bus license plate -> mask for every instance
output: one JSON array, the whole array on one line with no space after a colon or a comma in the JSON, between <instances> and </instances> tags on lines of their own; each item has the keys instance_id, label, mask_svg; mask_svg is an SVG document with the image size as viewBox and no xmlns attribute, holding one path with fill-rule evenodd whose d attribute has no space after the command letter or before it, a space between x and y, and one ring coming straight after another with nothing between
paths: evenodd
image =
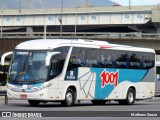
<instances>
[{"instance_id":1,"label":"bus license plate","mask_svg":"<svg viewBox=\"0 0 160 120\"><path fill-rule=\"evenodd\" d=\"M27 94L20 94L20 98L27 98Z\"/></svg>"}]
</instances>

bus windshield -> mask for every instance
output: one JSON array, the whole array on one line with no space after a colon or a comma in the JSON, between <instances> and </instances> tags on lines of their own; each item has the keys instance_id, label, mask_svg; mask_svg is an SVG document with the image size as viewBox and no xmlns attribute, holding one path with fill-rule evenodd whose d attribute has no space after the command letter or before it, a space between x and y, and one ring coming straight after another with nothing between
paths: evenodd
<instances>
[{"instance_id":1,"label":"bus windshield","mask_svg":"<svg viewBox=\"0 0 160 120\"><path fill-rule=\"evenodd\" d=\"M18 51L18 50L14 52L13 57L10 68L9 75L9 81L7 82L16 83L21 83L19 84L28 83L35 83L44 82L47 78L48 69L47 68L45 65L45 59L47 55L50 51Z\"/></svg>"}]
</instances>

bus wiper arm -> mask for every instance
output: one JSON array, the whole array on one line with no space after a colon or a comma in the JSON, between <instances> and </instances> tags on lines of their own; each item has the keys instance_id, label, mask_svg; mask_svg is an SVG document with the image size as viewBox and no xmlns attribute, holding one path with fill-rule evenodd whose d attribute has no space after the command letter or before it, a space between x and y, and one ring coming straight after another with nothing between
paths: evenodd
<instances>
[{"instance_id":1,"label":"bus wiper arm","mask_svg":"<svg viewBox=\"0 0 160 120\"><path fill-rule=\"evenodd\" d=\"M16 79L17 79L19 75L24 74L25 74L25 65L27 61L27 59L26 59L23 65L23 69L19 71L14 80L16 81Z\"/></svg>"}]
</instances>

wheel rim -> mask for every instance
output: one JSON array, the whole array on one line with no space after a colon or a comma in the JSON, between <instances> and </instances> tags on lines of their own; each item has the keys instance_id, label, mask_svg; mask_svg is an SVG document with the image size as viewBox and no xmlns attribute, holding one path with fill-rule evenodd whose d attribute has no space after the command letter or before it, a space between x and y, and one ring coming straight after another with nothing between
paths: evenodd
<instances>
[{"instance_id":1,"label":"wheel rim","mask_svg":"<svg viewBox=\"0 0 160 120\"><path fill-rule=\"evenodd\" d=\"M133 102L134 98L134 96L132 92L129 92L128 96L128 100L131 104Z\"/></svg>"},{"instance_id":2,"label":"wheel rim","mask_svg":"<svg viewBox=\"0 0 160 120\"><path fill-rule=\"evenodd\" d=\"M73 98L73 96L71 92L68 92L66 95L66 100L68 104L72 104Z\"/></svg>"}]
</instances>

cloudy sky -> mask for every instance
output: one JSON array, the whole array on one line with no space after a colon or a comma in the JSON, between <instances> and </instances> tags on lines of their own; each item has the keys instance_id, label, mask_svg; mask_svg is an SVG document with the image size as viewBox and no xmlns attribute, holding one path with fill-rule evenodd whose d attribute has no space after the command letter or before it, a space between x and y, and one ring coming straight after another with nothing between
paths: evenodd
<instances>
[{"instance_id":1,"label":"cloudy sky","mask_svg":"<svg viewBox=\"0 0 160 120\"><path fill-rule=\"evenodd\" d=\"M131 1L131 5L158 5L156 4L160 3L160 0L130 0ZM116 2L122 5L123 6L128 6L129 2L129 0L111 0L112 1Z\"/></svg>"}]
</instances>

